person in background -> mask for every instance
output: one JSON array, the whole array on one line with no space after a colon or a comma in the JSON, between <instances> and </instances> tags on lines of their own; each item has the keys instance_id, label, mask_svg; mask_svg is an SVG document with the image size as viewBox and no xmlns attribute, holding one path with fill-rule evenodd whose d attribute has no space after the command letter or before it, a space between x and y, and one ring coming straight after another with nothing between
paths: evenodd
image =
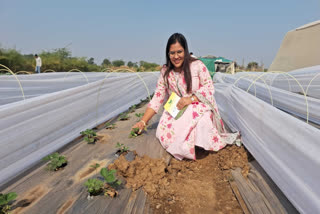
<instances>
[{"instance_id":1,"label":"person in background","mask_svg":"<svg viewBox=\"0 0 320 214\"><path fill-rule=\"evenodd\" d=\"M196 159L196 155L195 148L199 147L205 150L217 151L223 148L228 144L233 144L239 136L239 133L228 133L226 132L214 98L214 86L210 74L206 67L201 61L190 56L186 39L183 35L179 33L172 34L167 43L165 55L166 55L166 64L162 67L154 95L147 108L141 120L131 128L139 128L139 134L145 128L148 122L159 110L160 106L164 104L166 99L174 92L181 98L176 106L179 110L185 109L184 113L178 119L172 117L168 111L164 110L158 125L156 135L164 149L176 158L180 160L185 159Z\"/></svg>"},{"instance_id":2,"label":"person in background","mask_svg":"<svg viewBox=\"0 0 320 214\"><path fill-rule=\"evenodd\" d=\"M40 73L40 69L42 65L42 62L40 57L36 54L35 53L36 66L35 71L36 73Z\"/></svg>"}]
</instances>

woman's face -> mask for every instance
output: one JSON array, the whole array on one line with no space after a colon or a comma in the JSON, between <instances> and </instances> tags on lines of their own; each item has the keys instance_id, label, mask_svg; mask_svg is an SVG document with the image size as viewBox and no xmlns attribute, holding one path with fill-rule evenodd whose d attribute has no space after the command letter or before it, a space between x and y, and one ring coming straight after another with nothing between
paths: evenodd
<instances>
[{"instance_id":1,"label":"woman's face","mask_svg":"<svg viewBox=\"0 0 320 214\"><path fill-rule=\"evenodd\" d=\"M171 63L173 64L175 68L181 68L183 64L184 60L185 53L184 52L184 48L179 44L181 43L177 42L176 43L171 45L169 51L168 55L169 55Z\"/></svg>"}]
</instances>

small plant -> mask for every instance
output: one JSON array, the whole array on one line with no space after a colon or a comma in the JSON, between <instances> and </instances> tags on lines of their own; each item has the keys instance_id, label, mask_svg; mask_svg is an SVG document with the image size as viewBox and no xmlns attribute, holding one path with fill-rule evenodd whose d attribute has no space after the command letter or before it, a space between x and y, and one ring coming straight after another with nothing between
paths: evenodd
<instances>
[{"instance_id":1,"label":"small plant","mask_svg":"<svg viewBox=\"0 0 320 214\"><path fill-rule=\"evenodd\" d=\"M51 161L47 164L47 169L51 171L56 171L63 167L67 165L67 159L63 156L56 152L43 158L43 160L47 161Z\"/></svg>"},{"instance_id":2,"label":"small plant","mask_svg":"<svg viewBox=\"0 0 320 214\"><path fill-rule=\"evenodd\" d=\"M84 136L84 140L89 144L91 144L95 143L96 139L97 141L96 132L91 129L88 129L79 133Z\"/></svg>"},{"instance_id":3,"label":"small plant","mask_svg":"<svg viewBox=\"0 0 320 214\"><path fill-rule=\"evenodd\" d=\"M137 109L137 106L135 105L131 105L133 106L129 107L129 112L132 113Z\"/></svg>"},{"instance_id":4,"label":"small plant","mask_svg":"<svg viewBox=\"0 0 320 214\"><path fill-rule=\"evenodd\" d=\"M146 102L148 102L153 98L154 94L154 93L150 95L150 99L149 100L149 96L144 99L140 99L140 101L141 103Z\"/></svg>"},{"instance_id":5,"label":"small plant","mask_svg":"<svg viewBox=\"0 0 320 214\"><path fill-rule=\"evenodd\" d=\"M90 167L94 168L96 171L97 174L97 169L100 167L100 164L96 163L95 165L91 165Z\"/></svg>"},{"instance_id":6,"label":"small plant","mask_svg":"<svg viewBox=\"0 0 320 214\"><path fill-rule=\"evenodd\" d=\"M12 201L17 197L17 194L15 192L11 192L7 194L4 194L0 193L0 214L9 214L9 212L11 208Z\"/></svg>"},{"instance_id":7,"label":"small plant","mask_svg":"<svg viewBox=\"0 0 320 214\"><path fill-rule=\"evenodd\" d=\"M88 199L93 198L89 196L91 196L98 195L103 192L105 196L109 196L113 198L114 197L118 195L118 193L114 188L121 184L121 181L117 180L115 173L116 173L116 170L109 170L106 168L102 168L100 172L100 173L104 180L102 181L96 178L90 179L87 180L84 185L87 187L87 190L89 194ZM95 164L97 165L93 165L90 167L96 168L100 166L99 164Z\"/></svg>"},{"instance_id":8,"label":"small plant","mask_svg":"<svg viewBox=\"0 0 320 214\"><path fill-rule=\"evenodd\" d=\"M119 144L121 143L117 142L116 147L118 150L120 154L125 152L129 151L129 147L128 147L123 144Z\"/></svg>"},{"instance_id":9,"label":"small plant","mask_svg":"<svg viewBox=\"0 0 320 214\"><path fill-rule=\"evenodd\" d=\"M106 168L102 168L100 172L100 173L104 179L106 183L113 187L114 186L120 185L121 183L121 181L117 180L116 175L115 177L116 170L109 170Z\"/></svg>"},{"instance_id":10,"label":"small plant","mask_svg":"<svg viewBox=\"0 0 320 214\"><path fill-rule=\"evenodd\" d=\"M139 134L140 136L139 132L139 128L133 128L130 133L129 138L133 138L138 136Z\"/></svg>"},{"instance_id":11,"label":"small plant","mask_svg":"<svg viewBox=\"0 0 320 214\"><path fill-rule=\"evenodd\" d=\"M138 117L139 121L140 119L144 114L145 113L136 113L135 116Z\"/></svg>"},{"instance_id":12,"label":"small plant","mask_svg":"<svg viewBox=\"0 0 320 214\"><path fill-rule=\"evenodd\" d=\"M106 196L115 197L119 194L118 193L115 188L122 183L121 182L119 179L118 181L115 175L116 171L117 170L109 170L106 168L102 168L100 172L100 173L104 179L106 183L105 182L104 189L104 195Z\"/></svg>"},{"instance_id":13,"label":"small plant","mask_svg":"<svg viewBox=\"0 0 320 214\"><path fill-rule=\"evenodd\" d=\"M85 183L84 185L86 186L89 194L92 195L96 195L100 194L103 190L104 183L102 183L104 182L100 180L93 178L95 179L88 179Z\"/></svg>"},{"instance_id":14,"label":"small plant","mask_svg":"<svg viewBox=\"0 0 320 214\"><path fill-rule=\"evenodd\" d=\"M115 129L116 128L116 124L108 122L105 124L106 129Z\"/></svg>"},{"instance_id":15,"label":"small plant","mask_svg":"<svg viewBox=\"0 0 320 214\"><path fill-rule=\"evenodd\" d=\"M126 112L122 113L121 113L119 117L119 120L124 121L124 120L128 120L130 117L129 118L128 113L124 113Z\"/></svg>"}]
</instances>

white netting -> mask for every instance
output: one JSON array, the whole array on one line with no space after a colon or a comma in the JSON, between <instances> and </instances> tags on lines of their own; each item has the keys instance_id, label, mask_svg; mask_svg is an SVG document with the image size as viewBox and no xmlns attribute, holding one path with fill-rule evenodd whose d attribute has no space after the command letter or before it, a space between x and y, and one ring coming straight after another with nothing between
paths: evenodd
<instances>
[{"instance_id":1,"label":"white netting","mask_svg":"<svg viewBox=\"0 0 320 214\"><path fill-rule=\"evenodd\" d=\"M278 108L304 119L308 122L310 121L316 124L320 125L320 66L314 66L309 68L301 69L287 73L281 73L243 72L233 75L218 73L214 75L214 81L220 83L231 83L240 88L248 92Z\"/></svg>"},{"instance_id":2,"label":"white netting","mask_svg":"<svg viewBox=\"0 0 320 214\"><path fill-rule=\"evenodd\" d=\"M242 137L242 141L246 147L273 180L297 209L302 213L320 213L320 189L318 184L320 177L319 169L320 167L320 147L319 143L320 135L320 130L283 112L237 87L231 84L222 83L218 83L214 85L216 90L215 97L222 117L233 131L240 131Z\"/></svg>"},{"instance_id":3,"label":"white netting","mask_svg":"<svg viewBox=\"0 0 320 214\"><path fill-rule=\"evenodd\" d=\"M215 95L222 117L233 131L240 131L242 136L243 143L268 174L298 210L302 213L320 213L320 188L318 187L320 162L319 154L320 152L320 130L286 113L286 112L304 119L319 125L320 123L320 66L313 67L301 69L287 73L276 73L244 72L233 75L218 73L215 74L214 78L216 94Z\"/></svg>"},{"instance_id":4,"label":"white netting","mask_svg":"<svg viewBox=\"0 0 320 214\"><path fill-rule=\"evenodd\" d=\"M148 95L154 91L159 73L149 72L151 73L78 73L74 74L60 73L55 73L35 75L23 75L18 77L25 95L24 99L19 85L13 76L0 76L0 91L2 103L0 107L0 185L6 182L13 177L33 165L43 157L55 151L68 143L80 135L79 133L87 128L91 128L107 120L128 109L131 105L139 103L141 99L145 99ZM86 78L82 75L85 74Z\"/></svg>"}]
</instances>

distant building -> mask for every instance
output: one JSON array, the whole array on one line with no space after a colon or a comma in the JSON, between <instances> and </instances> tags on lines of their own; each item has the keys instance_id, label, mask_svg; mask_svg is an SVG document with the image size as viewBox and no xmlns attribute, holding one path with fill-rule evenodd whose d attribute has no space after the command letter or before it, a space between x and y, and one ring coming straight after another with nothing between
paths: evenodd
<instances>
[{"instance_id":1,"label":"distant building","mask_svg":"<svg viewBox=\"0 0 320 214\"><path fill-rule=\"evenodd\" d=\"M278 51L273 61L268 70L269 71L281 71L286 72L297 69L311 66L320 65L320 20L307 24L295 29L290 31L286 34Z\"/></svg>"},{"instance_id":2,"label":"distant building","mask_svg":"<svg viewBox=\"0 0 320 214\"><path fill-rule=\"evenodd\" d=\"M201 57L199 58L206 66L210 73L210 74L212 78L215 73L216 72L220 72L234 74L235 72L235 62L231 60L226 59L223 57L217 57L210 55L207 56Z\"/></svg>"}]
</instances>

